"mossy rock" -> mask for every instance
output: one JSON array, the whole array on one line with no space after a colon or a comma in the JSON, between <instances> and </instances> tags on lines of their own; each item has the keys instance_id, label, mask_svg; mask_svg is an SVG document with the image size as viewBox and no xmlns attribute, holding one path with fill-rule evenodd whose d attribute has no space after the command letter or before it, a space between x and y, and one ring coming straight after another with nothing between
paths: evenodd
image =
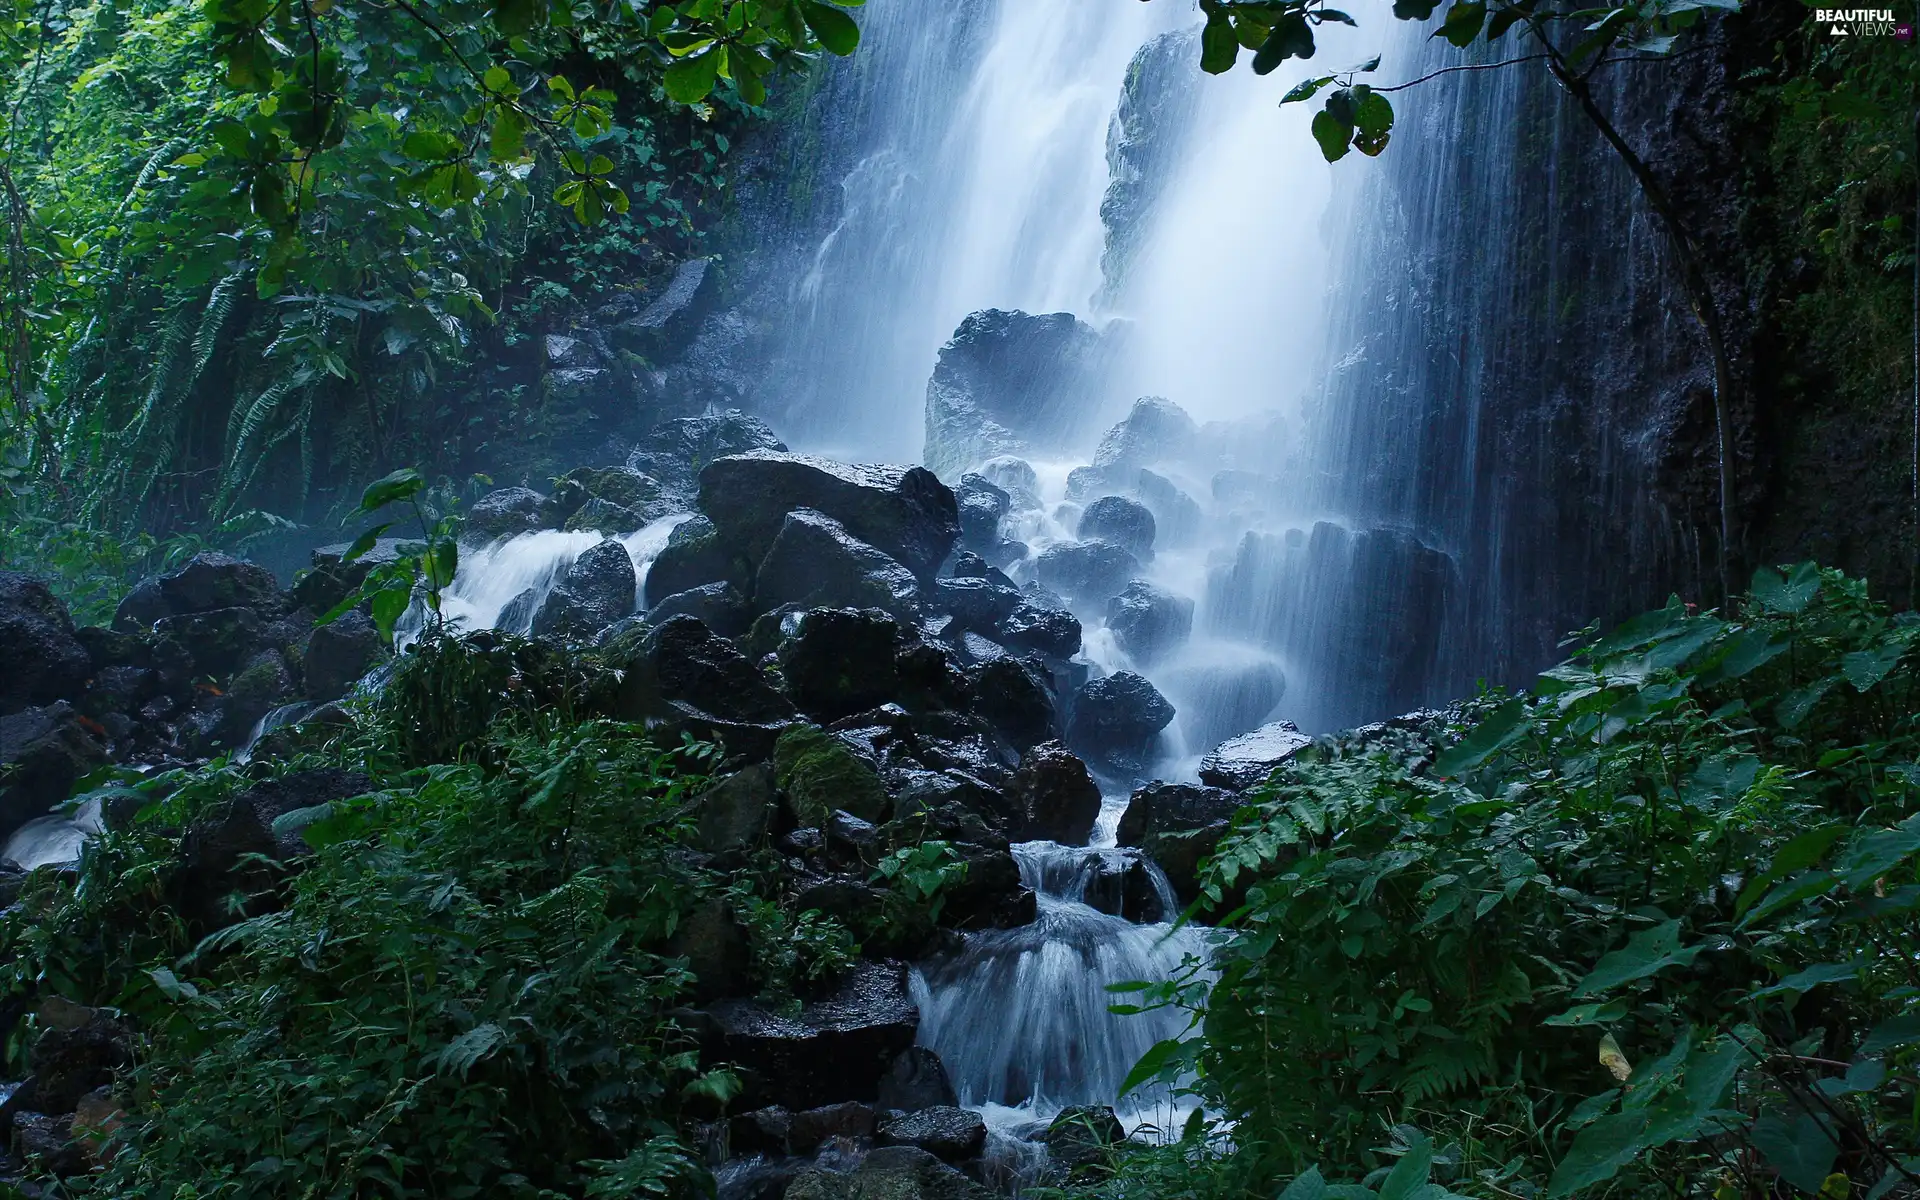
<instances>
[{"instance_id":1,"label":"mossy rock","mask_svg":"<svg viewBox=\"0 0 1920 1200\"><path fill-rule=\"evenodd\" d=\"M833 811L843 810L872 823L885 822L890 803L879 777L843 744L816 725L798 725L781 734L774 749L775 778L803 825L822 826Z\"/></svg>"}]
</instances>

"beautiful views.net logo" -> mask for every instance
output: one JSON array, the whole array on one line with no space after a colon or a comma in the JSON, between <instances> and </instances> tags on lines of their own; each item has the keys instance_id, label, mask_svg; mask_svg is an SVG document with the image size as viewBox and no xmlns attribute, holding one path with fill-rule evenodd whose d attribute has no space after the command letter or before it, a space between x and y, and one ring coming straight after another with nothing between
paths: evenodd
<instances>
[{"instance_id":1,"label":"beautiful views.net logo","mask_svg":"<svg viewBox=\"0 0 1920 1200\"><path fill-rule=\"evenodd\" d=\"M1897 22L1892 9L1814 9L1814 18L1817 23L1826 26L1830 36L1889 36L1904 40L1911 40L1915 30L1911 23Z\"/></svg>"}]
</instances>

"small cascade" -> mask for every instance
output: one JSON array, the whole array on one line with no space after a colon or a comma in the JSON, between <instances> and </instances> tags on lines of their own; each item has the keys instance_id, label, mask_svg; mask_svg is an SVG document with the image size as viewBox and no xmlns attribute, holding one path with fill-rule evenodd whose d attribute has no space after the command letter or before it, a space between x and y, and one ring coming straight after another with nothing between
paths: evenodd
<instances>
[{"instance_id":1,"label":"small cascade","mask_svg":"<svg viewBox=\"0 0 1920 1200\"><path fill-rule=\"evenodd\" d=\"M10 861L26 871L43 866L77 862L87 839L101 832L102 811L99 798L89 798L79 804L71 816L57 813L30 820L12 833L0 854L0 862Z\"/></svg>"}]
</instances>

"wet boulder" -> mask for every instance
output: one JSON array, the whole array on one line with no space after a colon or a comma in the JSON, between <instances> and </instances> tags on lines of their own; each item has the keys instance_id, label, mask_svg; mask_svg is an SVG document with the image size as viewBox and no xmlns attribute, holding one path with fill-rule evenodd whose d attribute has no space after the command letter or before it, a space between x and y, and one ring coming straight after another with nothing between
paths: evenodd
<instances>
[{"instance_id":1,"label":"wet boulder","mask_svg":"<svg viewBox=\"0 0 1920 1200\"><path fill-rule=\"evenodd\" d=\"M1175 718L1175 709L1148 680L1138 674L1124 671L1086 682L1076 693L1068 726L1068 745L1092 759L1118 770L1140 770L1150 758L1153 740Z\"/></svg>"},{"instance_id":2,"label":"wet boulder","mask_svg":"<svg viewBox=\"0 0 1920 1200\"><path fill-rule=\"evenodd\" d=\"M911 1046L898 1055L878 1085L877 1108L902 1112L912 1112L931 1107L956 1105L959 1100L938 1053L924 1046Z\"/></svg>"},{"instance_id":3,"label":"wet boulder","mask_svg":"<svg viewBox=\"0 0 1920 1200\"><path fill-rule=\"evenodd\" d=\"M641 650L664 699L678 702L727 721L761 724L789 719L794 713L793 703L772 684L767 675L730 642L693 617L678 614L648 632Z\"/></svg>"},{"instance_id":4,"label":"wet boulder","mask_svg":"<svg viewBox=\"0 0 1920 1200\"><path fill-rule=\"evenodd\" d=\"M31 819L45 815L50 808L68 799L77 780L107 762L107 750L96 723L91 723L64 700L0 716L0 839Z\"/></svg>"},{"instance_id":5,"label":"wet boulder","mask_svg":"<svg viewBox=\"0 0 1920 1200\"><path fill-rule=\"evenodd\" d=\"M755 764L726 776L707 788L695 799L697 830L695 843L703 852L716 854L750 849L766 838L777 808L777 795L772 768L767 764Z\"/></svg>"},{"instance_id":6,"label":"wet boulder","mask_svg":"<svg viewBox=\"0 0 1920 1200\"><path fill-rule=\"evenodd\" d=\"M1037 473L1026 460L1010 455L1001 455L984 461L976 470L978 475L1006 492L1012 509L1018 511L1032 510L1041 507L1040 485Z\"/></svg>"},{"instance_id":7,"label":"wet boulder","mask_svg":"<svg viewBox=\"0 0 1920 1200\"><path fill-rule=\"evenodd\" d=\"M1180 902L1191 903L1198 894L1199 869L1225 835L1242 801L1234 793L1210 786L1155 782L1136 790L1120 820L1116 841L1122 846L1138 846L1162 869Z\"/></svg>"},{"instance_id":8,"label":"wet boulder","mask_svg":"<svg viewBox=\"0 0 1920 1200\"><path fill-rule=\"evenodd\" d=\"M218 552L208 551L196 555L179 569L159 578L158 586L172 613L177 615L235 608L252 609L264 615L275 615L284 605L285 597L273 573L265 567Z\"/></svg>"},{"instance_id":9,"label":"wet boulder","mask_svg":"<svg viewBox=\"0 0 1920 1200\"><path fill-rule=\"evenodd\" d=\"M491 538L509 537L541 528L543 507L546 497L531 488L516 486L493 490L475 502L465 515L464 530Z\"/></svg>"},{"instance_id":10,"label":"wet boulder","mask_svg":"<svg viewBox=\"0 0 1920 1200\"><path fill-rule=\"evenodd\" d=\"M1096 448L1092 463L1094 468L1110 474L1116 469L1132 469L1182 457L1192 449L1199 431L1192 419L1180 406L1164 398L1149 396L1136 401L1127 417L1110 429Z\"/></svg>"},{"instance_id":11,"label":"wet boulder","mask_svg":"<svg viewBox=\"0 0 1920 1200\"><path fill-rule=\"evenodd\" d=\"M567 519L563 529L569 532L597 532L611 536L625 535L638 530L648 523L648 518L640 513L601 497L591 497Z\"/></svg>"},{"instance_id":12,"label":"wet boulder","mask_svg":"<svg viewBox=\"0 0 1920 1200\"><path fill-rule=\"evenodd\" d=\"M75 1005L57 998L42 1004L38 1014L43 1026L29 1056L32 1071L32 1104L36 1111L56 1115L71 1115L84 1097L98 1088L113 1082L116 1072L132 1065L130 1032L103 1011Z\"/></svg>"},{"instance_id":13,"label":"wet boulder","mask_svg":"<svg viewBox=\"0 0 1920 1200\"><path fill-rule=\"evenodd\" d=\"M931 579L961 533L954 493L923 467L842 464L825 458L761 450L715 460L700 472L700 506L725 538L742 547L750 558L764 558L785 523L788 512L809 508L838 523L854 538L881 551L920 578Z\"/></svg>"},{"instance_id":14,"label":"wet boulder","mask_svg":"<svg viewBox=\"0 0 1920 1200\"><path fill-rule=\"evenodd\" d=\"M755 601L763 610L786 605L805 607L874 607L903 616L917 611L921 588L913 573L889 555L853 536L843 525L824 514L808 509L799 509L784 515L779 531L760 564L755 578Z\"/></svg>"},{"instance_id":15,"label":"wet boulder","mask_svg":"<svg viewBox=\"0 0 1920 1200\"><path fill-rule=\"evenodd\" d=\"M1270 723L1250 732L1224 741L1203 757L1198 775L1204 784L1234 791L1244 791L1264 781L1284 762L1313 740L1292 722L1283 720Z\"/></svg>"},{"instance_id":16,"label":"wet boulder","mask_svg":"<svg viewBox=\"0 0 1920 1200\"><path fill-rule=\"evenodd\" d=\"M1082 625L1078 618L1066 609L1036 602L1030 597L996 625L990 640L1012 651L1032 651L1058 659L1067 659L1078 653L1082 645Z\"/></svg>"},{"instance_id":17,"label":"wet boulder","mask_svg":"<svg viewBox=\"0 0 1920 1200\"><path fill-rule=\"evenodd\" d=\"M1157 529L1153 514L1139 502L1115 495L1098 497L1083 510L1077 526L1077 535L1080 539L1103 541L1122 548L1141 561L1151 561Z\"/></svg>"},{"instance_id":18,"label":"wet boulder","mask_svg":"<svg viewBox=\"0 0 1920 1200\"><path fill-rule=\"evenodd\" d=\"M813 609L800 616L796 633L781 644L777 653L788 687L800 709L816 719L831 721L867 710L896 699L901 683L895 659L903 638L897 621L876 609Z\"/></svg>"},{"instance_id":19,"label":"wet boulder","mask_svg":"<svg viewBox=\"0 0 1920 1200\"><path fill-rule=\"evenodd\" d=\"M1036 566L1039 582L1076 604L1093 607L1097 611L1110 598L1120 593L1129 581L1141 572L1141 563L1125 547L1106 541L1057 542L1040 553Z\"/></svg>"},{"instance_id":20,"label":"wet boulder","mask_svg":"<svg viewBox=\"0 0 1920 1200\"><path fill-rule=\"evenodd\" d=\"M644 618L648 624L657 626L673 616L684 615L695 617L722 636L735 637L745 633L751 624L747 601L731 583L721 581L703 585L664 597L647 611Z\"/></svg>"},{"instance_id":21,"label":"wet boulder","mask_svg":"<svg viewBox=\"0 0 1920 1200\"><path fill-rule=\"evenodd\" d=\"M941 349L926 389L924 462L942 477L951 478L995 456L1065 451L1077 416L1094 396L1104 349L1101 334L1069 313L1037 314L988 308L968 315Z\"/></svg>"},{"instance_id":22,"label":"wet boulder","mask_svg":"<svg viewBox=\"0 0 1920 1200\"><path fill-rule=\"evenodd\" d=\"M40 581L21 573L0 571L0 664L0 715L16 712L31 705L44 705L60 699L77 700L91 672L88 652L75 636L74 625L64 605Z\"/></svg>"},{"instance_id":23,"label":"wet boulder","mask_svg":"<svg viewBox=\"0 0 1920 1200\"><path fill-rule=\"evenodd\" d=\"M1014 928L1032 923L1038 914L1036 893L1024 884L1018 863L1007 849L959 843L957 848L966 864L966 874L946 888L940 923L964 931Z\"/></svg>"},{"instance_id":24,"label":"wet boulder","mask_svg":"<svg viewBox=\"0 0 1920 1200\"><path fill-rule=\"evenodd\" d=\"M797 1015L790 1016L750 999L723 1000L707 1009L713 1031L712 1058L737 1064L746 1080L750 1098L798 1111L846 1101L873 1102L894 1060L914 1043L920 1014L910 998L905 967L896 963L862 962L850 970L830 996L806 1004Z\"/></svg>"},{"instance_id":25,"label":"wet boulder","mask_svg":"<svg viewBox=\"0 0 1920 1200\"><path fill-rule=\"evenodd\" d=\"M383 647L377 630L368 615L350 610L329 624L317 626L309 637L302 659L306 695L309 699L322 702L340 699L381 659Z\"/></svg>"},{"instance_id":26,"label":"wet boulder","mask_svg":"<svg viewBox=\"0 0 1920 1200\"><path fill-rule=\"evenodd\" d=\"M763 420L731 408L727 411L671 420L656 425L641 439L629 456L627 465L656 477L690 496L697 488L697 473L715 459L757 450L785 451L787 447Z\"/></svg>"},{"instance_id":27,"label":"wet boulder","mask_svg":"<svg viewBox=\"0 0 1920 1200\"><path fill-rule=\"evenodd\" d=\"M687 968L693 973L692 995L695 1003L707 1003L746 990L753 963L747 936L724 898L714 897L699 901L682 917L667 945L667 954L686 959Z\"/></svg>"},{"instance_id":28,"label":"wet boulder","mask_svg":"<svg viewBox=\"0 0 1920 1200\"><path fill-rule=\"evenodd\" d=\"M865 1156L851 1173L814 1166L800 1171L787 1186L783 1200L992 1200L995 1194L961 1171L915 1145L881 1146Z\"/></svg>"},{"instance_id":29,"label":"wet boulder","mask_svg":"<svg viewBox=\"0 0 1920 1200\"><path fill-rule=\"evenodd\" d=\"M321 768L291 774L256 785L218 805L190 825L181 840L179 866L169 884L169 899L189 925L202 931L215 929L270 908L277 884L284 874L261 860L290 865L310 852L301 830L321 813L323 806L374 790L373 780L359 773L335 768Z\"/></svg>"},{"instance_id":30,"label":"wet boulder","mask_svg":"<svg viewBox=\"0 0 1920 1200\"><path fill-rule=\"evenodd\" d=\"M609 341L617 349L658 361L667 357L692 339L699 323L713 308L720 289L714 258L703 256L681 261L663 288L637 313L630 308L623 313L616 309L603 312L603 317L620 316L606 328Z\"/></svg>"},{"instance_id":31,"label":"wet boulder","mask_svg":"<svg viewBox=\"0 0 1920 1200\"><path fill-rule=\"evenodd\" d=\"M1035 745L1056 735L1057 713L1045 676L1031 664L1011 656L1002 656L980 664L970 674L973 700L972 711L985 720L1017 750L1023 753Z\"/></svg>"},{"instance_id":32,"label":"wet boulder","mask_svg":"<svg viewBox=\"0 0 1920 1200\"><path fill-rule=\"evenodd\" d=\"M531 627L534 636L556 637L571 641L585 641L634 611L637 586L633 562L625 546L609 538L585 550L564 570L534 616Z\"/></svg>"},{"instance_id":33,"label":"wet boulder","mask_svg":"<svg viewBox=\"0 0 1920 1200\"><path fill-rule=\"evenodd\" d=\"M1195 500L1169 479L1143 467L1137 472L1135 488L1137 494L1154 518L1159 537L1163 542L1182 543L1192 540L1199 532L1204 519L1203 511Z\"/></svg>"},{"instance_id":34,"label":"wet boulder","mask_svg":"<svg viewBox=\"0 0 1920 1200\"><path fill-rule=\"evenodd\" d=\"M245 607L229 607L188 612L161 618L153 627L156 634L177 644L191 658L195 674L223 676L238 670L262 645L265 626L257 610Z\"/></svg>"},{"instance_id":35,"label":"wet boulder","mask_svg":"<svg viewBox=\"0 0 1920 1200\"><path fill-rule=\"evenodd\" d=\"M1035 746L1024 757L1014 779L1013 792L1022 817L1015 840L1050 840L1066 845L1085 845L1089 839L1101 807L1101 793L1082 760L1056 741Z\"/></svg>"},{"instance_id":36,"label":"wet boulder","mask_svg":"<svg viewBox=\"0 0 1920 1200\"><path fill-rule=\"evenodd\" d=\"M645 584L646 603L651 607L668 597L714 582L729 582L742 589L750 586L753 576L753 564L722 540L712 522L697 514L674 527L665 546L648 569Z\"/></svg>"},{"instance_id":37,"label":"wet boulder","mask_svg":"<svg viewBox=\"0 0 1920 1200\"><path fill-rule=\"evenodd\" d=\"M931 606L952 616L955 629L972 631L990 637L1027 602L1018 588L984 575L976 577L954 577L937 580L929 597Z\"/></svg>"},{"instance_id":38,"label":"wet boulder","mask_svg":"<svg viewBox=\"0 0 1920 1200\"><path fill-rule=\"evenodd\" d=\"M833 735L815 725L798 725L785 730L776 741L773 758L775 778L801 824L823 828L834 811L843 810L872 823L886 820L891 803L876 771Z\"/></svg>"},{"instance_id":39,"label":"wet boulder","mask_svg":"<svg viewBox=\"0 0 1920 1200\"><path fill-rule=\"evenodd\" d=\"M1107 606L1107 625L1121 648L1137 663L1147 667L1167 657L1185 643L1191 635L1195 608L1194 601L1142 580L1135 579L1117 596L1109 600Z\"/></svg>"},{"instance_id":40,"label":"wet boulder","mask_svg":"<svg viewBox=\"0 0 1920 1200\"><path fill-rule=\"evenodd\" d=\"M1056 1164L1071 1172L1085 1168L1104 1165L1115 1149L1126 1140L1125 1130L1112 1108L1103 1106L1071 1106L1062 1110L1053 1118L1041 1140L1048 1146L1049 1158Z\"/></svg>"},{"instance_id":41,"label":"wet boulder","mask_svg":"<svg viewBox=\"0 0 1920 1200\"><path fill-rule=\"evenodd\" d=\"M1011 499L1006 491L980 474L963 474L954 491L958 506L963 544L978 550L990 550L1000 542L1000 523L1010 509Z\"/></svg>"},{"instance_id":42,"label":"wet boulder","mask_svg":"<svg viewBox=\"0 0 1920 1200\"><path fill-rule=\"evenodd\" d=\"M926 1107L881 1121L875 1131L876 1141L883 1146L915 1146L947 1162L961 1162L978 1157L984 1149L987 1133L985 1122L979 1114L951 1105Z\"/></svg>"}]
</instances>

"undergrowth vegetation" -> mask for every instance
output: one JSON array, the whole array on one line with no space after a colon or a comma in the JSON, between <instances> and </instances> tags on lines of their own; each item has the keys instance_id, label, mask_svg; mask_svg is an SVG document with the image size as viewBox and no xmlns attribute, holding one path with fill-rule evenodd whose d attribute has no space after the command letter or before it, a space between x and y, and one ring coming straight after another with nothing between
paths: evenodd
<instances>
[{"instance_id":1,"label":"undergrowth vegetation","mask_svg":"<svg viewBox=\"0 0 1920 1200\"><path fill-rule=\"evenodd\" d=\"M1142 991L1142 1004L1182 1004L1194 1012L1194 1036L1155 1047L1134 1076L1179 1079L1208 1109L1171 1148L1127 1157L1098 1191L1114 1196L1272 1195L1291 1177L1288 1200L1308 1200L1342 1177L1395 1198L1451 1191L1490 1198L1573 1194L1876 1197L1913 1189L1920 1178L1920 974L1911 950L1920 927L1920 676L1911 657L1920 621L1887 613L1858 581L1805 564L1785 574L1765 569L1728 613L1696 612L1677 601L1580 645L1527 696L1487 695L1426 719L1319 741L1258 788L1210 865L1204 891L1231 931L1214 958L1217 981L1198 973Z\"/></svg>"}]
</instances>

